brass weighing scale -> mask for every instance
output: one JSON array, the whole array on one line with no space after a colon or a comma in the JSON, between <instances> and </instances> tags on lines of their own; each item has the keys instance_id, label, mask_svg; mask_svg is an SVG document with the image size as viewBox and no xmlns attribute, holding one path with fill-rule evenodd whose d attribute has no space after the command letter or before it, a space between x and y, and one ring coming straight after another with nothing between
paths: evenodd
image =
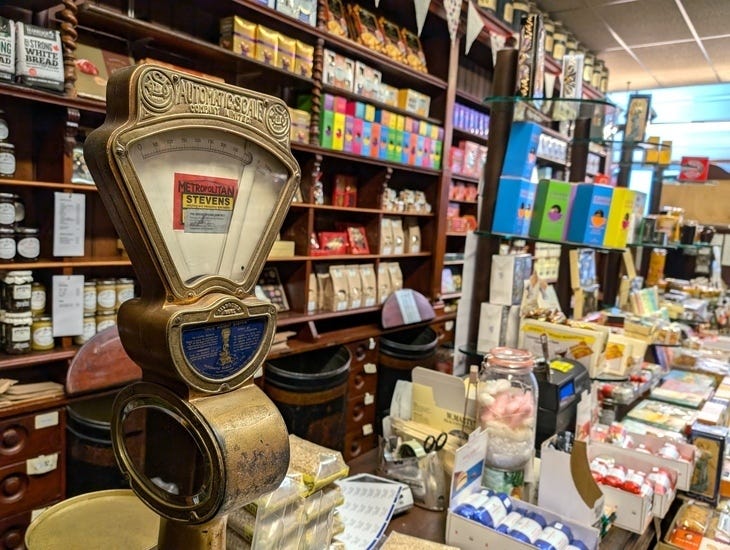
<instances>
[{"instance_id":1,"label":"brass weighing scale","mask_svg":"<svg viewBox=\"0 0 730 550\"><path fill-rule=\"evenodd\" d=\"M276 407L252 381L270 348L276 328L276 308L254 297L253 290L298 185L301 173L289 145L290 117L285 103L277 98L149 64L115 71L107 87L107 117L103 126L90 134L84 146L85 157L104 203L142 284L140 297L124 302L118 313L118 328L126 352L143 369L143 381L124 387L113 404L112 441L117 461L134 491L88 493L63 502L43 513L29 528L25 539L30 550L73 547L136 550L118 542L145 527L148 538L150 518L160 523L154 541L139 537L143 550L224 549L227 513L278 487L289 465L288 431ZM143 453L126 448L124 425L141 422L146 427ZM84 530L84 523L108 525L102 529ZM117 507L128 512L116 515Z\"/></svg>"}]
</instances>

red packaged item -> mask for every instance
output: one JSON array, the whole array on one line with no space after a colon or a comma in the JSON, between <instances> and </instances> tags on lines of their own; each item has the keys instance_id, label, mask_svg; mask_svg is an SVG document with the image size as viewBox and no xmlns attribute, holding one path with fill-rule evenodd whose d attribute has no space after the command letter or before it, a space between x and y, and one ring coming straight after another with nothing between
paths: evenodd
<instances>
[{"instance_id":1,"label":"red packaged item","mask_svg":"<svg viewBox=\"0 0 730 550\"><path fill-rule=\"evenodd\" d=\"M663 447L658 451L658 455L664 458L675 460L679 460L681 457L678 448L672 443L668 442L663 445Z\"/></svg>"},{"instance_id":2,"label":"red packaged item","mask_svg":"<svg viewBox=\"0 0 730 550\"><path fill-rule=\"evenodd\" d=\"M623 490L636 494L640 494L642 486L645 481L646 474L640 470L628 469L626 472L625 479L621 486Z\"/></svg>"},{"instance_id":3,"label":"red packaged item","mask_svg":"<svg viewBox=\"0 0 730 550\"><path fill-rule=\"evenodd\" d=\"M617 488L621 489L626 480L627 475L627 471L625 467L620 465L614 464L608 471L603 480L603 484L611 486Z\"/></svg>"},{"instance_id":4,"label":"red packaged item","mask_svg":"<svg viewBox=\"0 0 730 550\"><path fill-rule=\"evenodd\" d=\"M647 478L642 485L639 493L642 497L646 497L653 498L654 492L655 492L651 482L649 482Z\"/></svg>"},{"instance_id":5,"label":"red packaged item","mask_svg":"<svg viewBox=\"0 0 730 550\"><path fill-rule=\"evenodd\" d=\"M603 483L604 478L608 474L611 464L609 460L601 457L596 457L591 461L590 465L590 469L594 479L598 483Z\"/></svg>"},{"instance_id":6,"label":"red packaged item","mask_svg":"<svg viewBox=\"0 0 730 550\"><path fill-rule=\"evenodd\" d=\"M348 236L347 232L321 232L318 234L319 240L320 248L324 253L326 255L343 255L348 253Z\"/></svg>"}]
</instances>

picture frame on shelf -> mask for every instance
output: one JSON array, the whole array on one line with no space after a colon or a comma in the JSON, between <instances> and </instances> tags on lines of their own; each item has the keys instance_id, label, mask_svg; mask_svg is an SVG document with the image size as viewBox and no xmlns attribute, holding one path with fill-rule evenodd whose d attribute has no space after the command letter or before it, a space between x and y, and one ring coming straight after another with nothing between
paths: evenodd
<instances>
[{"instance_id":1,"label":"picture frame on shelf","mask_svg":"<svg viewBox=\"0 0 730 550\"><path fill-rule=\"evenodd\" d=\"M640 142L644 140L646 129L649 119L651 107L651 95L645 94L635 94L630 97L627 110L626 121L624 132L624 140L628 142Z\"/></svg>"}]
</instances>

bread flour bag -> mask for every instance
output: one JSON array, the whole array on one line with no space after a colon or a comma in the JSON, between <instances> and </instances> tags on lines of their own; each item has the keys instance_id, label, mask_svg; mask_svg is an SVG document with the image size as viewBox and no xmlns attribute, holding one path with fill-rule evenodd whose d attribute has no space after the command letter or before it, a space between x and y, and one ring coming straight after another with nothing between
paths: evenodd
<instances>
[{"instance_id":1,"label":"bread flour bag","mask_svg":"<svg viewBox=\"0 0 730 550\"><path fill-rule=\"evenodd\" d=\"M57 30L49 29L17 21L16 26L17 49L16 54L16 74L19 81L26 85L60 91L64 91L64 73L62 49L60 38L60 34Z\"/></svg>"},{"instance_id":2,"label":"bread flour bag","mask_svg":"<svg viewBox=\"0 0 730 550\"><path fill-rule=\"evenodd\" d=\"M15 73L15 52L16 48L15 33L15 25L14 21L0 17L0 80L8 81L12 81Z\"/></svg>"}]
</instances>

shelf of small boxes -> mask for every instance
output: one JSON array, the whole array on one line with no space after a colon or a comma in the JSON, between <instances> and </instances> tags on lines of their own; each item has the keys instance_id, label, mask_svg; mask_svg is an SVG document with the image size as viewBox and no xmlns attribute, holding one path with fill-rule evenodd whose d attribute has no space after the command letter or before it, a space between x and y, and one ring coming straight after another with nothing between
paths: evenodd
<instances>
[{"instance_id":1,"label":"shelf of small boxes","mask_svg":"<svg viewBox=\"0 0 730 550\"><path fill-rule=\"evenodd\" d=\"M454 129L465 133L471 134L486 141L489 133L489 115L476 109L457 103L455 103L452 115L452 120Z\"/></svg>"},{"instance_id":2,"label":"shelf of small boxes","mask_svg":"<svg viewBox=\"0 0 730 550\"><path fill-rule=\"evenodd\" d=\"M454 180L449 184L449 203L447 209L447 234L452 233L466 233L477 228L477 220L475 207L477 203L478 195L478 186L475 184ZM474 211L470 214L466 214L462 212L463 207Z\"/></svg>"}]
</instances>

